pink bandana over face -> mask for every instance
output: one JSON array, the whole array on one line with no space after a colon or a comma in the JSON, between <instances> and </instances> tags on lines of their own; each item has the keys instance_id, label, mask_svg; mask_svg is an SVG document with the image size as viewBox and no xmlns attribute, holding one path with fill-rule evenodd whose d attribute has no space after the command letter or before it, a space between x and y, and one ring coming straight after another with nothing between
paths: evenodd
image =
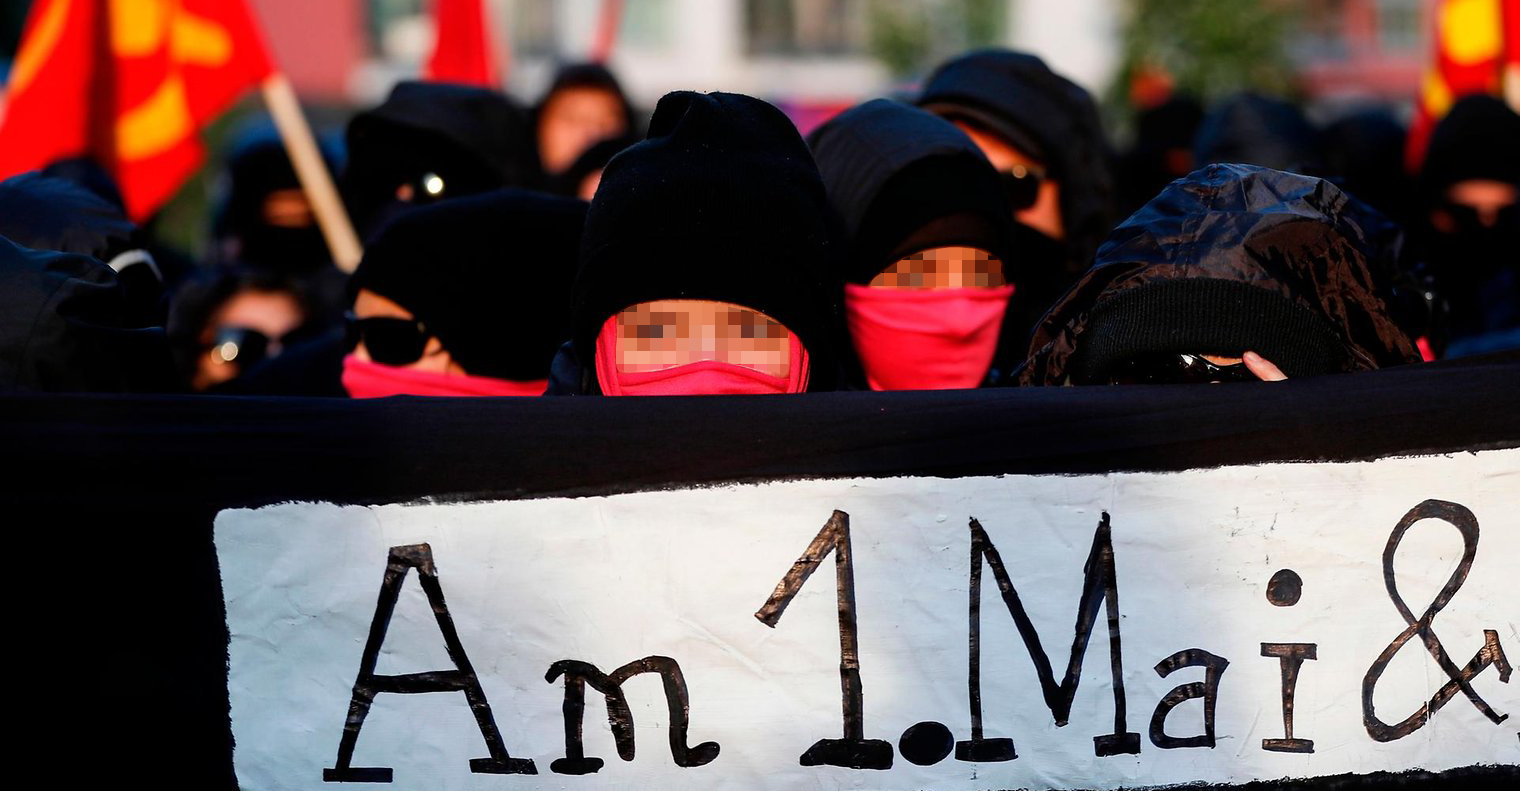
<instances>
[{"instance_id":1,"label":"pink bandana over face","mask_svg":"<svg viewBox=\"0 0 1520 791\"><path fill-rule=\"evenodd\" d=\"M517 381L467 375L419 371L361 360L351 354L345 357L342 384L352 398L376 398L400 395L467 397L541 396L547 388L548 380Z\"/></svg>"},{"instance_id":2,"label":"pink bandana over face","mask_svg":"<svg viewBox=\"0 0 1520 791\"><path fill-rule=\"evenodd\" d=\"M797 393L806 389L808 378L808 359L806 351L794 334L790 336L788 377L774 376L749 367L718 360L702 360L648 372L619 372L616 365L618 332L617 316L613 315L604 323L596 341L595 368L603 395L614 396L706 395L759 395Z\"/></svg>"},{"instance_id":3,"label":"pink bandana over face","mask_svg":"<svg viewBox=\"0 0 1520 791\"><path fill-rule=\"evenodd\" d=\"M997 348L999 333L1015 286L925 289L898 289L849 284L845 285L845 308L850 334L870 387L874 390L959 389L978 387L986 376Z\"/></svg>"}]
</instances>

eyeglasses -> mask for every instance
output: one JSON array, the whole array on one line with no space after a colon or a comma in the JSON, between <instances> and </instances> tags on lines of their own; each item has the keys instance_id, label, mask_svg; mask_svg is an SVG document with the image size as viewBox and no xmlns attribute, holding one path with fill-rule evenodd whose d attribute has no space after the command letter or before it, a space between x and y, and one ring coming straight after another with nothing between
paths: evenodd
<instances>
[{"instance_id":1,"label":"eyeglasses","mask_svg":"<svg viewBox=\"0 0 1520 791\"><path fill-rule=\"evenodd\" d=\"M1018 164L999 173L1010 207L1016 211L1032 207L1037 200L1041 186L1049 177L1047 170L1039 166Z\"/></svg>"},{"instance_id":2,"label":"eyeglasses","mask_svg":"<svg viewBox=\"0 0 1520 791\"><path fill-rule=\"evenodd\" d=\"M360 318L350 312L346 316L348 331L348 346L351 350L362 340L370 358L375 362L393 366L404 366L421 359L431 335L423 323L417 320L391 317L376 317Z\"/></svg>"},{"instance_id":3,"label":"eyeglasses","mask_svg":"<svg viewBox=\"0 0 1520 791\"><path fill-rule=\"evenodd\" d=\"M1258 377L1242 362L1229 365L1217 365L1200 355L1184 353L1174 354L1156 354L1138 355L1124 360L1115 367L1108 377L1108 384L1179 384L1244 382L1257 381Z\"/></svg>"}]
</instances>

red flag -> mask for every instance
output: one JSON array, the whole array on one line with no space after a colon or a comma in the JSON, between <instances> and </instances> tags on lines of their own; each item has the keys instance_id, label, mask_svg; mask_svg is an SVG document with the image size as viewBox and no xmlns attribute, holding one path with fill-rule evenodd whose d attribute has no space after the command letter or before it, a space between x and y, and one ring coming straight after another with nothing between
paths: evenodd
<instances>
[{"instance_id":1,"label":"red flag","mask_svg":"<svg viewBox=\"0 0 1520 791\"><path fill-rule=\"evenodd\" d=\"M243 0L36 0L31 10L8 84L6 115L0 123L0 179L63 159L88 155L105 167L117 179L131 216L141 221L160 208L199 166L205 153L198 132L273 71L263 40Z\"/></svg>"},{"instance_id":2,"label":"red flag","mask_svg":"<svg viewBox=\"0 0 1520 791\"><path fill-rule=\"evenodd\" d=\"M623 14L623 0L603 0L599 22L589 59L596 63L605 63L611 56L616 44Z\"/></svg>"},{"instance_id":3,"label":"red flag","mask_svg":"<svg viewBox=\"0 0 1520 791\"><path fill-rule=\"evenodd\" d=\"M1423 79L1408 143L1407 165L1416 171L1422 162L1432 129L1460 97L1478 93L1501 95L1506 62L1514 63L1520 48L1516 30L1520 23L1520 0L1438 0L1434 10L1434 58Z\"/></svg>"},{"instance_id":4,"label":"red flag","mask_svg":"<svg viewBox=\"0 0 1520 791\"><path fill-rule=\"evenodd\" d=\"M484 0L435 0L436 41L433 53L425 65L424 77L431 80L469 84L496 89L500 87L501 74L498 67Z\"/></svg>"}]
</instances>

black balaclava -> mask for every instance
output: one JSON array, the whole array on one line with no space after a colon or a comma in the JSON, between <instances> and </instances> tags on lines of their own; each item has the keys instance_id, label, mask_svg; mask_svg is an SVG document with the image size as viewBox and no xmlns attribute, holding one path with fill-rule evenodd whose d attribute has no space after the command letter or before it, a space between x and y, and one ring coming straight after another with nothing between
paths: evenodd
<instances>
[{"instance_id":1,"label":"black balaclava","mask_svg":"<svg viewBox=\"0 0 1520 791\"><path fill-rule=\"evenodd\" d=\"M396 199L396 189L403 184L418 184L428 173L442 178L444 199L507 187L533 184L537 179L535 150L525 111L502 93L481 88L443 83L402 82L395 86L387 100L377 108L355 116L347 130L348 161L343 180L344 196L361 237L366 239L387 219L408 206Z\"/></svg>"},{"instance_id":2,"label":"black balaclava","mask_svg":"<svg viewBox=\"0 0 1520 791\"><path fill-rule=\"evenodd\" d=\"M167 308L162 273L152 255L146 250L140 229L126 217L124 209L74 181L33 172L22 174L0 182L0 235L29 248L85 255L105 263L118 273L129 310L129 320L140 325L163 325Z\"/></svg>"},{"instance_id":3,"label":"black balaclava","mask_svg":"<svg viewBox=\"0 0 1520 791\"><path fill-rule=\"evenodd\" d=\"M283 190L300 189L301 185L284 145L272 128L256 128L244 134L228 156L226 192L216 218L215 233L228 247L229 263L238 267L263 270L286 275L302 276L330 264L331 256L314 214L309 225L301 227L272 226L265 217L265 203L270 194ZM335 171L336 157L324 149L324 160L330 172Z\"/></svg>"},{"instance_id":4,"label":"black balaclava","mask_svg":"<svg viewBox=\"0 0 1520 791\"><path fill-rule=\"evenodd\" d=\"M581 369L580 391L595 392L595 341L605 321L628 306L663 299L695 299L734 303L770 315L796 335L810 355L811 390L831 388L837 363L831 334L838 320L837 304L827 283L834 264L825 190L807 146L789 119L774 106L747 96L723 93L676 92L664 96L655 109L647 139L615 157L605 169L601 185L588 213L575 292L573 351Z\"/></svg>"},{"instance_id":5,"label":"black balaclava","mask_svg":"<svg viewBox=\"0 0 1520 791\"><path fill-rule=\"evenodd\" d=\"M116 271L86 255L28 249L0 236L0 391L77 392L167 392L175 389L172 365L163 327L142 325Z\"/></svg>"},{"instance_id":6,"label":"black balaclava","mask_svg":"<svg viewBox=\"0 0 1520 791\"><path fill-rule=\"evenodd\" d=\"M1444 206L1447 190L1458 182L1479 179L1520 185L1520 117L1498 98L1476 95L1460 99L1434 129L1418 179L1422 213L1418 241L1439 290L1449 299L1452 354L1463 354L1461 338L1468 338L1469 352L1514 346L1514 339L1487 346L1470 346L1479 336L1506 333L1513 336L1520 327L1520 252L1520 207L1513 206L1501 213L1497 225L1485 228L1473 218L1454 215L1458 227L1455 232L1440 232L1429 225L1429 212Z\"/></svg>"},{"instance_id":7,"label":"black balaclava","mask_svg":"<svg viewBox=\"0 0 1520 791\"><path fill-rule=\"evenodd\" d=\"M1227 163L1255 165L1288 172L1319 176L1325 173L1323 149L1319 134L1295 105L1282 100L1251 93L1242 93L1221 101L1205 117L1194 140L1195 161L1199 167L1210 164Z\"/></svg>"},{"instance_id":8,"label":"black balaclava","mask_svg":"<svg viewBox=\"0 0 1520 791\"><path fill-rule=\"evenodd\" d=\"M1326 180L1246 165L1210 165L1178 180L1116 228L1100 250L1093 268L1047 314L1032 339L1028 358L1015 374L1020 385L1046 385L1103 380L1114 364L1134 355L1187 352L1231 356L1254 350L1293 377L1377 368L1420 360L1413 341L1391 314L1394 299L1387 219Z\"/></svg>"},{"instance_id":9,"label":"black balaclava","mask_svg":"<svg viewBox=\"0 0 1520 791\"><path fill-rule=\"evenodd\" d=\"M967 246L985 250L1003 261L1008 282L1018 284L1021 254L1011 234L1013 222L998 175L972 140L948 121L908 105L879 98L850 109L816 129L808 138L831 203L848 243L835 278L844 283L864 285L903 257L937 246ZM1000 350L1012 352L1024 341L1022 330L1006 319Z\"/></svg>"},{"instance_id":10,"label":"black balaclava","mask_svg":"<svg viewBox=\"0 0 1520 791\"><path fill-rule=\"evenodd\" d=\"M414 314L469 375L521 381L546 379L556 349L570 335L570 291L586 210L585 202L508 188L406 211L380 230L350 282L353 294L364 288L391 299Z\"/></svg>"},{"instance_id":11,"label":"black balaclava","mask_svg":"<svg viewBox=\"0 0 1520 791\"><path fill-rule=\"evenodd\" d=\"M1037 56L992 48L968 53L941 65L929 78L916 104L938 115L953 119L960 118L987 129L1044 163L1059 183L1065 240L1054 240L1018 222L1013 228L1020 255L1020 296L1013 305L1018 323L1027 331L1044 311L1090 264L1097 247L1114 223L1117 194L1113 164L1094 100L1087 91L1054 72Z\"/></svg>"}]
</instances>

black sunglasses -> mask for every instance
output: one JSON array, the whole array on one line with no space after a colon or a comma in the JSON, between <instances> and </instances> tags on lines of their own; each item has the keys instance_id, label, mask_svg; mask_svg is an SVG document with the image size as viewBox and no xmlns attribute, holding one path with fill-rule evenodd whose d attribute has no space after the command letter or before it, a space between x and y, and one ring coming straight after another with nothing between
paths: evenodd
<instances>
[{"instance_id":1,"label":"black sunglasses","mask_svg":"<svg viewBox=\"0 0 1520 791\"><path fill-rule=\"evenodd\" d=\"M1014 165L1008 169L999 173L1011 209L1018 210L1029 208L1037 201L1042 183L1049 178L1048 171L1038 166L1030 165Z\"/></svg>"},{"instance_id":2,"label":"black sunglasses","mask_svg":"<svg viewBox=\"0 0 1520 791\"><path fill-rule=\"evenodd\" d=\"M348 346L351 350L362 340L372 361L386 365L403 366L415 362L421 358L431 335L423 323L414 319L387 317L360 318L349 312L346 316L348 331Z\"/></svg>"},{"instance_id":3,"label":"black sunglasses","mask_svg":"<svg viewBox=\"0 0 1520 791\"><path fill-rule=\"evenodd\" d=\"M1258 381L1258 377L1242 362L1229 365L1218 365L1197 354L1180 353L1176 354L1163 353L1133 356L1119 363L1108 375L1108 384L1182 384L1244 382Z\"/></svg>"},{"instance_id":4,"label":"black sunglasses","mask_svg":"<svg viewBox=\"0 0 1520 791\"><path fill-rule=\"evenodd\" d=\"M250 328L232 325L218 326L212 340L205 348L209 352L216 363L226 365L234 364L246 369L270 356L271 347L278 351L278 344L272 343L270 338L263 333Z\"/></svg>"}]
</instances>

